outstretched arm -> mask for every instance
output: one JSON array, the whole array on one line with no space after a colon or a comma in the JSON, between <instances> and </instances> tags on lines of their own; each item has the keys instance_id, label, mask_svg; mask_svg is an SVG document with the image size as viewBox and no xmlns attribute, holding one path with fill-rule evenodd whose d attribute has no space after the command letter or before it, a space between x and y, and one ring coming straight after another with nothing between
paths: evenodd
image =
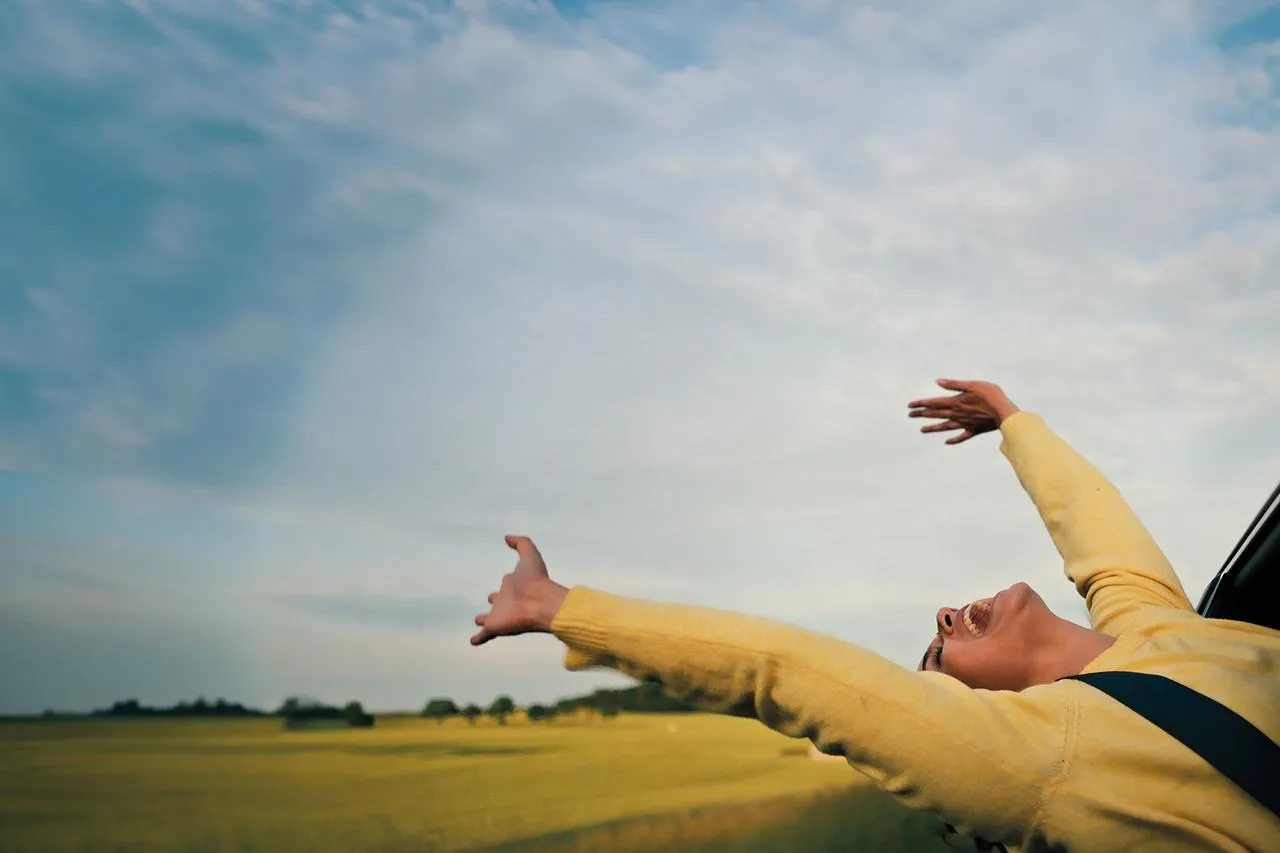
<instances>
[{"instance_id":1,"label":"outstretched arm","mask_svg":"<svg viewBox=\"0 0 1280 853\"><path fill-rule=\"evenodd\" d=\"M1086 601L1094 629L1115 636L1133 625L1135 616L1151 607L1195 611L1166 557L1115 487L1093 466L1047 427L1038 415L1018 411L998 387L989 383L945 380L938 384L960 393L955 396L912 402L912 416L942 418L944 422L923 428L927 432L965 428L964 438L998 428L1003 436L1001 448L1036 507L1064 561L1064 571Z\"/></svg>"},{"instance_id":2,"label":"outstretched arm","mask_svg":"<svg viewBox=\"0 0 1280 853\"><path fill-rule=\"evenodd\" d=\"M1036 506L1063 560L1066 574L1086 600L1095 629L1114 636L1132 626L1140 612L1153 607L1195 611L1165 555L1117 490L1097 469L1048 428L1039 416L1022 412L1002 423L1002 451L1012 464L1018 478Z\"/></svg>"},{"instance_id":3,"label":"outstretched arm","mask_svg":"<svg viewBox=\"0 0 1280 853\"><path fill-rule=\"evenodd\" d=\"M519 564L490 598L491 611L476 618L481 629L471 640L477 645L508 633L550 632L566 643L568 669L606 666L637 678L659 681L672 694L711 712L754 718L786 736L809 739L825 753L843 755L851 765L909 806L930 810L967 833L1017 846L1036 823L1039 795L1059 766L1070 713L1066 695L1050 686L1015 693L972 690L941 672L911 672L859 647L795 627L706 608L644 602L579 587L569 590L551 581L542 560L530 540L514 537L508 541L520 554Z\"/></svg>"}]
</instances>

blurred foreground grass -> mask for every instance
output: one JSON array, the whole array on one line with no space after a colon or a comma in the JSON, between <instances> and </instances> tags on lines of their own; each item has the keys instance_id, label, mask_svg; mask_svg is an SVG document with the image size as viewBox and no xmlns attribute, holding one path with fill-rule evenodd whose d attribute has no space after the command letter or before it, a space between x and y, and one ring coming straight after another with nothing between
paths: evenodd
<instances>
[{"instance_id":1,"label":"blurred foreground grass","mask_svg":"<svg viewBox=\"0 0 1280 853\"><path fill-rule=\"evenodd\" d=\"M857 775L841 762L814 762L805 757L806 744L780 737L752 721L710 716L625 715L614 720L574 723L493 725L382 716L373 730L285 732L277 721L87 720L0 724L0 851L7 853L178 853L430 853L483 849L497 851L710 851L943 850L936 819L910 814L873 789L850 787Z\"/></svg>"}]
</instances>

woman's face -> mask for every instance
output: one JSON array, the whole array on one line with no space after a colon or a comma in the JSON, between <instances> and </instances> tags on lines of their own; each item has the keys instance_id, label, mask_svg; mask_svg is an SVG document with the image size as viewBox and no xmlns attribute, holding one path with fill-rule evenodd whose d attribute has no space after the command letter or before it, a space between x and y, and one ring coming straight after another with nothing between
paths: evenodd
<instances>
[{"instance_id":1,"label":"woman's face","mask_svg":"<svg viewBox=\"0 0 1280 853\"><path fill-rule=\"evenodd\" d=\"M956 678L970 687L995 690L1019 690L1029 686L1035 624L1053 615L1036 592L1025 583L1018 583L992 597L978 600L957 609L942 607L936 615L937 633L921 661L920 670L939 671Z\"/></svg>"}]
</instances>

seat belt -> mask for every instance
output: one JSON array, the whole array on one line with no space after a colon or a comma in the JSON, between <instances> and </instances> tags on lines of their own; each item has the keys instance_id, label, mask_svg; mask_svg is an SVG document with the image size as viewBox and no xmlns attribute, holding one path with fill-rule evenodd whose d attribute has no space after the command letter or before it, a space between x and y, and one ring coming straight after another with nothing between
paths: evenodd
<instances>
[{"instance_id":1,"label":"seat belt","mask_svg":"<svg viewBox=\"0 0 1280 853\"><path fill-rule=\"evenodd\" d=\"M1219 702L1171 679L1155 674L1121 671L1107 671L1069 676L1062 679L1081 681L1112 697L1160 728L1188 747L1275 815L1280 816L1280 746L1246 719Z\"/></svg>"}]
</instances>

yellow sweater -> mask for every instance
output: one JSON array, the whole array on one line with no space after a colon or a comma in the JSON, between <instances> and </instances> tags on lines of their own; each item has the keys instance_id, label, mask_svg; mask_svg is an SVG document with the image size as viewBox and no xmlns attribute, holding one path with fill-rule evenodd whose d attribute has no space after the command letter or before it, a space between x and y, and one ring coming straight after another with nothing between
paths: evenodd
<instances>
[{"instance_id":1,"label":"yellow sweater","mask_svg":"<svg viewBox=\"0 0 1280 853\"><path fill-rule=\"evenodd\" d=\"M660 680L669 691L709 711L753 718L790 737L811 739L823 752L845 755L848 763L908 806L931 811L963 832L1021 851L1280 851L1280 821L1179 742L1094 688L1069 680L1016 692L975 690L942 673L911 671L849 643L795 627L706 608L650 603L577 587L570 591L551 629L567 645L566 666L573 670L605 665L635 677ZM1005 419L1001 447L1034 502L1064 560L1066 574L1086 599L1094 628L1117 638L1084 672L1122 669L1166 675L1227 705L1275 740L1280 738L1280 633L1249 624L1205 619L1196 614L1164 555L1112 485L1033 414L1024 412Z\"/></svg>"}]
</instances>

